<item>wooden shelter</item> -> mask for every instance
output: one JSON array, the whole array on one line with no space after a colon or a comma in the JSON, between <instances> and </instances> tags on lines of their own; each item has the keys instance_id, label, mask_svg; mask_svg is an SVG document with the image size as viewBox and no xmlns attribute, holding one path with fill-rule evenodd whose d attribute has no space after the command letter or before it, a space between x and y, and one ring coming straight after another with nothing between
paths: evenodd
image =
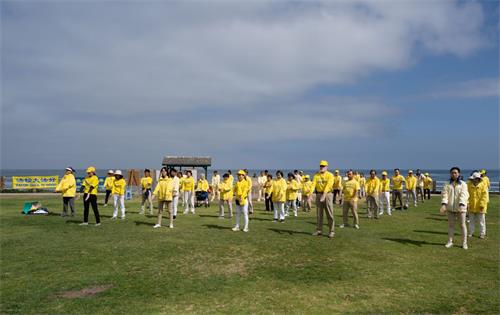
<instances>
[{"instance_id":1,"label":"wooden shelter","mask_svg":"<svg viewBox=\"0 0 500 315\"><path fill-rule=\"evenodd\" d=\"M198 157L176 156L165 156L163 159L162 164L165 168L166 166L168 170L175 168L180 170L184 167L185 168L203 168L205 172L205 175L208 179L208 169L211 165L211 157Z\"/></svg>"}]
</instances>

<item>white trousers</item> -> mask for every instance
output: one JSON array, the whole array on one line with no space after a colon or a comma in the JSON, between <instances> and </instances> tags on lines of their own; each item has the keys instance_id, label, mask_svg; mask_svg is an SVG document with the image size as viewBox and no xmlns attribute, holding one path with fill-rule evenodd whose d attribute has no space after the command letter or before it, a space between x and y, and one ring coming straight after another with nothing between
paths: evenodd
<instances>
[{"instance_id":1,"label":"white trousers","mask_svg":"<svg viewBox=\"0 0 500 315\"><path fill-rule=\"evenodd\" d=\"M114 206L114 208L113 217L117 217L118 213L118 201L120 204L121 210L121 214L122 218L126 216L125 215L124 195L113 194Z\"/></svg>"},{"instance_id":2,"label":"white trousers","mask_svg":"<svg viewBox=\"0 0 500 315\"><path fill-rule=\"evenodd\" d=\"M175 196L173 198L172 208L173 214L175 217L177 214L179 199L179 195Z\"/></svg>"},{"instance_id":3,"label":"white trousers","mask_svg":"<svg viewBox=\"0 0 500 315\"><path fill-rule=\"evenodd\" d=\"M406 193L406 206L408 207L409 205L410 197L412 197L414 204L414 206L417 206L417 199L416 190L407 190Z\"/></svg>"},{"instance_id":4,"label":"white trousers","mask_svg":"<svg viewBox=\"0 0 500 315\"><path fill-rule=\"evenodd\" d=\"M195 213L194 200L194 192L192 191L185 191L184 194L184 204L185 208L184 212L186 213L190 208L192 213Z\"/></svg>"},{"instance_id":5,"label":"white trousers","mask_svg":"<svg viewBox=\"0 0 500 315\"><path fill-rule=\"evenodd\" d=\"M386 206L386 210L389 215L391 214L390 191L386 191L384 192L380 192L379 197L380 203L379 201L380 213L382 213L383 215L384 209L384 203Z\"/></svg>"},{"instance_id":6,"label":"white trousers","mask_svg":"<svg viewBox=\"0 0 500 315\"><path fill-rule=\"evenodd\" d=\"M220 199L219 202L219 215L220 217L224 217L225 215L224 204L227 204L228 206L229 214L229 218L231 218L233 214L232 205L232 201L230 200L224 200Z\"/></svg>"},{"instance_id":7,"label":"white trousers","mask_svg":"<svg viewBox=\"0 0 500 315\"><path fill-rule=\"evenodd\" d=\"M252 194L252 190L249 191L251 192L249 192L247 197L248 211L251 213L253 213L253 209Z\"/></svg>"},{"instance_id":8,"label":"white trousers","mask_svg":"<svg viewBox=\"0 0 500 315\"><path fill-rule=\"evenodd\" d=\"M295 216L297 216L297 204L296 200L288 200L286 204L285 212L287 216L289 213L290 207L292 208Z\"/></svg>"},{"instance_id":9,"label":"white trousers","mask_svg":"<svg viewBox=\"0 0 500 315\"><path fill-rule=\"evenodd\" d=\"M466 216L466 212L454 212L448 211L448 230L449 242L453 242L454 233L455 229L455 223L457 220L459 224L462 232L462 241L464 244L467 243L467 235Z\"/></svg>"},{"instance_id":10,"label":"white trousers","mask_svg":"<svg viewBox=\"0 0 500 315\"><path fill-rule=\"evenodd\" d=\"M249 218L248 217L248 202L244 204L246 205L236 205L237 209L236 210L236 223L235 227L239 227L240 225L240 220L241 214L243 214L244 220L244 229L248 229Z\"/></svg>"},{"instance_id":11,"label":"white trousers","mask_svg":"<svg viewBox=\"0 0 500 315\"><path fill-rule=\"evenodd\" d=\"M469 234L472 235L474 234L476 220L477 221L479 222L479 227L480 235L484 236L485 234L486 236L486 229L485 214L483 213L470 213L469 211L469 221L470 219L469 226Z\"/></svg>"},{"instance_id":12,"label":"white trousers","mask_svg":"<svg viewBox=\"0 0 500 315\"><path fill-rule=\"evenodd\" d=\"M283 220L285 219L285 215L284 202L273 202L274 206L274 220Z\"/></svg>"}]
</instances>

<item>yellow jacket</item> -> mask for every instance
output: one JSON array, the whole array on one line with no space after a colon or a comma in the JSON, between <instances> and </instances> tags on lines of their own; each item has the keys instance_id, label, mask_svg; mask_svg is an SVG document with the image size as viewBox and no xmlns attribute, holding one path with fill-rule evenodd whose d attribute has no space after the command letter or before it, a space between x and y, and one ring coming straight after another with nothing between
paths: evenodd
<instances>
[{"instance_id":1,"label":"yellow jacket","mask_svg":"<svg viewBox=\"0 0 500 315\"><path fill-rule=\"evenodd\" d=\"M432 185L433 181L431 177L427 176L426 176L424 180L424 189L430 189L428 190L432 189Z\"/></svg>"},{"instance_id":2,"label":"yellow jacket","mask_svg":"<svg viewBox=\"0 0 500 315\"><path fill-rule=\"evenodd\" d=\"M197 185L197 189L200 191L207 192L209 188L209 184L207 180L203 179L199 179Z\"/></svg>"},{"instance_id":3,"label":"yellow jacket","mask_svg":"<svg viewBox=\"0 0 500 315\"><path fill-rule=\"evenodd\" d=\"M113 183L112 194L122 195L126 194L125 193L126 182L124 178L122 178L118 180L115 179Z\"/></svg>"},{"instance_id":4,"label":"yellow jacket","mask_svg":"<svg viewBox=\"0 0 500 315\"><path fill-rule=\"evenodd\" d=\"M173 179L169 177L165 177L167 178L160 178L154 190L153 195L158 197L159 202L160 201L172 201L173 199L173 194L174 186Z\"/></svg>"},{"instance_id":5,"label":"yellow jacket","mask_svg":"<svg viewBox=\"0 0 500 315\"><path fill-rule=\"evenodd\" d=\"M482 182L485 182L488 189L490 189L491 185L490 187L490 179L485 175L483 175L482 178Z\"/></svg>"},{"instance_id":6,"label":"yellow jacket","mask_svg":"<svg viewBox=\"0 0 500 315\"><path fill-rule=\"evenodd\" d=\"M250 176L246 176L246 178L245 178L247 182L248 186L248 192L250 193L252 189L253 186L253 182L251 177Z\"/></svg>"},{"instance_id":7,"label":"yellow jacket","mask_svg":"<svg viewBox=\"0 0 500 315\"><path fill-rule=\"evenodd\" d=\"M352 180L347 180L349 181L344 182L343 189L343 199L346 201L357 201L358 197L357 193L360 188L359 182L357 181L353 178Z\"/></svg>"},{"instance_id":8,"label":"yellow jacket","mask_svg":"<svg viewBox=\"0 0 500 315\"><path fill-rule=\"evenodd\" d=\"M273 185L273 181L271 180L267 180L264 185L264 187L265 193L269 195L272 194L273 190L272 189Z\"/></svg>"},{"instance_id":9,"label":"yellow jacket","mask_svg":"<svg viewBox=\"0 0 500 315\"><path fill-rule=\"evenodd\" d=\"M384 179L380 179L380 190L381 192L385 192L390 191L390 182L389 178Z\"/></svg>"},{"instance_id":10,"label":"yellow jacket","mask_svg":"<svg viewBox=\"0 0 500 315\"><path fill-rule=\"evenodd\" d=\"M313 193L313 189L312 188L313 182L311 181L304 181L302 185L302 195L306 197L311 195Z\"/></svg>"},{"instance_id":11,"label":"yellow jacket","mask_svg":"<svg viewBox=\"0 0 500 315\"><path fill-rule=\"evenodd\" d=\"M221 200L227 201L228 200L232 200L233 194L233 185L230 179L229 178L226 180L224 180L220 182L218 187L220 192L220 196Z\"/></svg>"},{"instance_id":12,"label":"yellow jacket","mask_svg":"<svg viewBox=\"0 0 500 315\"><path fill-rule=\"evenodd\" d=\"M488 190L487 183L483 181L479 182L477 186L470 181L468 181L467 184L469 194L468 205L468 211L472 213L487 213L488 199Z\"/></svg>"},{"instance_id":13,"label":"yellow jacket","mask_svg":"<svg viewBox=\"0 0 500 315\"><path fill-rule=\"evenodd\" d=\"M229 180L230 180L232 185L234 186L234 178L232 174L229 175Z\"/></svg>"},{"instance_id":14,"label":"yellow jacket","mask_svg":"<svg viewBox=\"0 0 500 315\"><path fill-rule=\"evenodd\" d=\"M109 176L107 177L106 178L104 184L106 190L112 190L114 179L115 181L115 177L113 176Z\"/></svg>"},{"instance_id":15,"label":"yellow jacket","mask_svg":"<svg viewBox=\"0 0 500 315\"><path fill-rule=\"evenodd\" d=\"M373 178L369 177L366 182L366 191L367 195L374 197L378 196L380 189L380 181L378 177Z\"/></svg>"},{"instance_id":16,"label":"yellow jacket","mask_svg":"<svg viewBox=\"0 0 500 315\"><path fill-rule=\"evenodd\" d=\"M56 188L56 191L61 192L63 197L75 197L76 193L76 182L75 178L73 174L67 174L69 175L64 175L60 182L59 183Z\"/></svg>"},{"instance_id":17,"label":"yellow jacket","mask_svg":"<svg viewBox=\"0 0 500 315\"><path fill-rule=\"evenodd\" d=\"M185 191L194 191L195 189L195 185L194 178L192 177L186 177L182 183L182 190Z\"/></svg>"},{"instance_id":18,"label":"yellow jacket","mask_svg":"<svg viewBox=\"0 0 500 315\"><path fill-rule=\"evenodd\" d=\"M411 191L416 189L417 180L416 176L407 176L406 179L406 189Z\"/></svg>"},{"instance_id":19,"label":"yellow jacket","mask_svg":"<svg viewBox=\"0 0 500 315\"><path fill-rule=\"evenodd\" d=\"M179 187L180 191L184 191L183 187L185 179L187 178L183 176L182 175L179 179Z\"/></svg>"},{"instance_id":20,"label":"yellow jacket","mask_svg":"<svg viewBox=\"0 0 500 315\"><path fill-rule=\"evenodd\" d=\"M150 189L151 189L153 181L152 177L145 177L141 178L141 186L143 190Z\"/></svg>"},{"instance_id":21,"label":"yellow jacket","mask_svg":"<svg viewBox=\"0 0 500 315\"><path fill-rule=\"evenodd\" d=\"M342 177L339 175L335 175L333 176L334 178L333 189L337 189L338 190L342 189Z\"/></svg>"},{"instance_id":22,"label":"yellow jacket","mask_svg":"<svg viewBox=\"0 0 500 315\"><path fill-rule=\"evenodd\" d=\"M287 184L285 180L286 179L280 178L282 179L277 179L273 180L272 191L273 192L272 199L273 202L286 202L286 196Z\"/></svg>"},{"instance_id":23,"label":"yellow jacket","mask_svg":"<svg viewBox=\"0 0 500 315\"><path fill-rule=\"evenodd\" d=\"M289 201L298 199L297 198L297 193L300 189L300 184L295 180L290 180L287 182L286 197L286 199Z\"/></svg>"},{"instance_id":24,"label":"yellow jacket","mask_svg":"<svg viewBox=\"0 0 500 315\"><path fill-rule=\"evenodd\" d=\"M403 188L403 183L405 182L405 178L401 175L397 175L399 176L394 176L392 177L393 189L396 190L402 190Z\"/></svg>"},{"instance_id":25,"label":"yellow jacket","mask_svg":"<svg viewBox=\"0 0 500 315\"><path fill-rule=\"evenodd\" d=\"M333 189L334 179L334 175L327 171L324 173L317 172L314 176L312 182L313 182L312 187L313 191L315 191L319 193L327 192L328 193L332 191Z\"/></svg>"},{"instance_id":26,"label":"yellow jacket","mask_svg":"<svg viewBox=\"0 0 500 315\"><path fill-rule=\"evenodd\" d=\"M234 187L235 196L236 200L238 200L241 206L245 205L247 202L247 198L249 190L248 184L248 180L238 180Z\"/></svg>"},{"instance_id":27,"label":"yellow jacket","mask_svg":"<svg viewBox=\"0 0 500 315\"><path fill-rule=\"evenodd\" d=\"M85 177L83 184L85 186L84 193L89 193L92 195L97 195L97 189L99 184L99 180L97 176L95 175L94 175L90 177ZM92 191L90 191L90 187L93 187Z\"/></svg>"},{"instance_id":28,"label":"yellow jacket","mask_svg":"<svg viewBox=\"0 0 500 315\"><path fill-rule=\"evenodd\" d=\"M366 178L364 177L360 177L358 181L360 185L360 187L365 187L366 182Z\"/></svg>"}]
</instances>

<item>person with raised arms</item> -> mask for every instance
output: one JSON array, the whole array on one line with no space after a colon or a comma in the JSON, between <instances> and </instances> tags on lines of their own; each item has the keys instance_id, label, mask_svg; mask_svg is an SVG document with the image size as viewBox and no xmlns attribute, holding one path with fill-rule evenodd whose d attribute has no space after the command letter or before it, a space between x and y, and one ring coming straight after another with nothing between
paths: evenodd
<instances>
[{"instance_id":1,"label":"person with raised arms","mask_svg":"<svg viewBox=\"0 0 500 315\"><path fill-rule=\"evenodd\" d=\"M328 171L328 162L322 159L319 166L319 171L314 175L313 180L312 189L316 194L317 218L317 224L316 231L312 234L315 236L321 236L323 228L323 214L325 213L327 217L329 229L328 238L334 238L334 227L333 204L333 195L332 193L334 181L334 175Z\"/></svg>"}]
</instances>

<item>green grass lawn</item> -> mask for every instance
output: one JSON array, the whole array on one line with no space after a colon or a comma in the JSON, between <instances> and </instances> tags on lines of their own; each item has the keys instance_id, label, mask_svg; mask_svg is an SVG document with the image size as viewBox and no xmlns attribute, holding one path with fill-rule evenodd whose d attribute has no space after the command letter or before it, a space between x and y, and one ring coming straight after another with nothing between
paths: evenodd
<instances>
[{"instance_id":1,"label":"green grass lawn","mask_svg":"<svg viewBox=\"0 0 500 315\"><path fill-rule=\"evenodd\" d=\"M103 218L101 227L93 226L94 218L91 210L89 227L80 226L83 208L81 199L77 203L77 217L68 219L57 216L27 216L20 214L24 201L37 200L54 212L60 213L61 200L57 195L32 198L20 195L13 197L0 195L1 275L1 314L85 314L228 313L393 313L496 314L500 312L499 291L500 266L499 213L500 197L492 196L487 219L488 236L485 241L475 237L469 240L469 251L457 247L448 250L443 246L447 239L447 219L438 213L439 197L434 197L431 201L405 212L396 211L392 217L384 216L379 220L367 220L363 202L360 212L360 231L352 228L339 229L341 210L335 206L336 235L334 239L310 236L315 229L316 214L300 212L298 218L288 218L286 223L273 223L271 214L263 210L263 204L256 203L257 212L251 216L249 233L230 231L234 221L218 219L216 207L198 208L196 215L179 215L174 229L152 229L156 217L138 215L139 200L127 201L127 220L111 221L112 207L100 208ZM103 292L85 297L74 297L67 291L80 291L94 287L103 288ZM461 244L457 231L456 244Z\"/></svg>"}]
</instances>

